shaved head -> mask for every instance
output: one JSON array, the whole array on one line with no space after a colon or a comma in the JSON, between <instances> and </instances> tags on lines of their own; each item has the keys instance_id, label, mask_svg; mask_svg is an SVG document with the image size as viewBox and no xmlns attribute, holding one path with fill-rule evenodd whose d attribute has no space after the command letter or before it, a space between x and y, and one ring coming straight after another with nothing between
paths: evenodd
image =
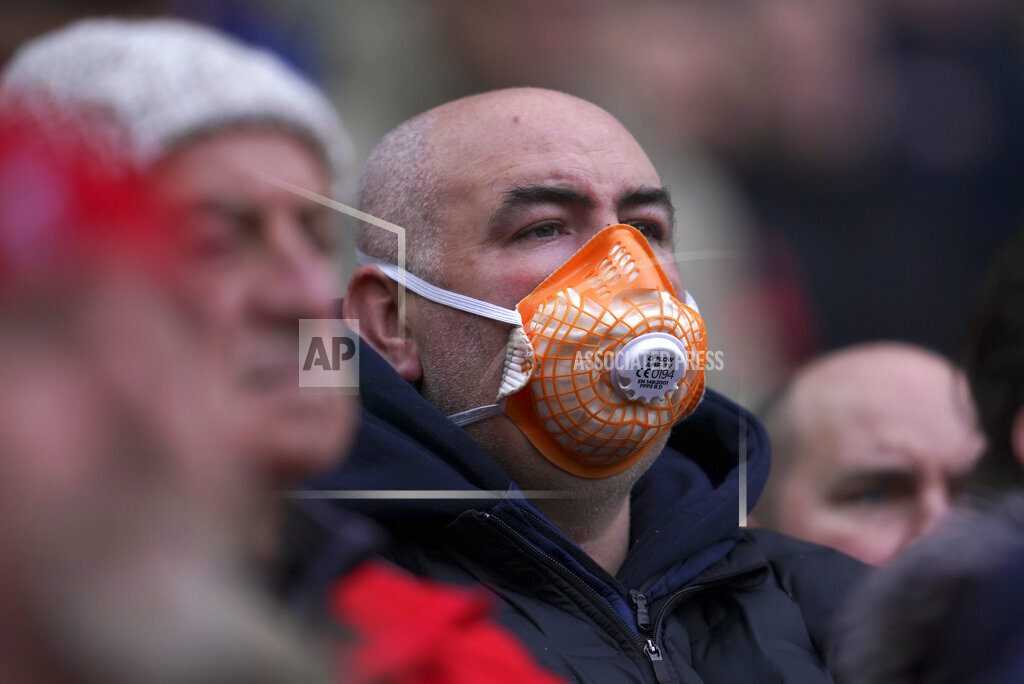
<instances>
[{"instance_id":1,"label":"shaved head","mask_svg":"<svg viewBox=\"0 0 1024 684\"><path fill-rule=\"evenodd\" d=\"M429 277L437 273L437 264L434 247L438 223L438 190L436 174L431 163L430 135L438 115L432 110L404 122L388 133L373 149L359 180L358 203L363 211L406 229L408 269ZM357 246L364 254L393 263L397 263L397 235L360 221L357 230Z\"/></svg>"},{"instance_id":2,"label":"shaved head","mask_svg":"<svg viewBox=\"0 0 1024 684\"><path fill-rule=\"evenodd\" d=\"M949 495L980 453L981 440L973 428L973 416L962 375L948 360L927 350L905 344L879 343L857 346L825 356L802 369L764 416L773 444L773 474L756 512L759 521L789 534L832 545L872 563L883 562L914 537L928 529L947 508Z\"/></svg>"},{"instance_id":3,"label":"shaved head","mask_svg":"<svg viewBox=\"0 0 1024 684\"><path fill-rule=\"evenodd\" d=\"M393 128L372 150L359 181L358 203L361 210L406 229L407 269L442 285L446 282L440 251L445 240L445 224L451 219L451 205L479 186L479 177L466 173L469 161L499 161L504 154L527 155L556 141L561 134L550 126L552 115L561 118L570 113L585 127L602 126L616 133L616 141L628 140L635 153L647 158L637 143L612 115L592 103L562 92L536 88L512 88L463 97L417 115ZM364 254L393 263L397 261L397 236L365 222L357 227L357 246ZM508 135L519 139L519 144L506 144ZM492 149L481 155L489 145Z\"/></svg>"}]
</instances>

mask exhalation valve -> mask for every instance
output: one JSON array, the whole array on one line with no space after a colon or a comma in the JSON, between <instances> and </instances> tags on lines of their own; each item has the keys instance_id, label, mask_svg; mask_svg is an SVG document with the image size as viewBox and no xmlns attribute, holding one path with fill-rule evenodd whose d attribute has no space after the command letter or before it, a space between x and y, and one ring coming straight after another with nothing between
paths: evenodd
<instances>
[{"instance_id":1,"label":"mask exhalation valve","mask_svg":"<svg viewBox=\"0 0 1024 684\"><path fill-rule=\"evenodd\" d=\"M652 332L636 337L623 346L616 356L614 366L611 370L613 385L619 394L632 401L648 404L658 400L664 401L669 394L676 391L688 368L686 346L683 341L666 333Z\"/></svg>"}]
</instances>

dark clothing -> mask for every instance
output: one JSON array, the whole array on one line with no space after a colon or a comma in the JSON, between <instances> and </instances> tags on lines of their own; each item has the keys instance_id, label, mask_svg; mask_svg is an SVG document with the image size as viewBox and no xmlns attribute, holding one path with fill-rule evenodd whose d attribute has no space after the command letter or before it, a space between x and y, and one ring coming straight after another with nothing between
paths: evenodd
<instances>
[{"instance_id":1,"label":"dark clothing","mask_svg":"<svg viewBox=\"0 0 1024 684\"><path fill-rule=\"evenodd\" d=\"M338 579L369 560L385 546L386 534L371 521L343 510L326 501L314 499L298 499L288 502L284 526L281 537L286 543L282 556L271 570L272 590L289 608L294 616L304 623L321 623L332 620L326 608L327 597Z\"/></svg>"},{"instance_id":2,"label":"dark clothing","mask_svg":"<svg viewBox=\"0 0 1024 684\"><path fill-rule=\"evenodd\" d=\"M398 543L391 558L412 571L431 578L462 584L482 583L502 601L501 619L532 651L542 665L574 682L828 682L835 644L829 633L829 620L862 566L839 553L763 531L739 528L740 449L745 444L747 489L752 505L768 476L769 448L765 430L750 413L710 390L699 410L674 430L668 447L633 490L630 551L616 578L608 574L523 498L480 495L475 499L345 500L344 505L376 519ZM344 468L314 484L323 489L366 490L486 490L515 493L515 484L473 440L430 405L365 344L361 345L360 380L364 411L357 447Z\"/></svg>"}]
</instances>

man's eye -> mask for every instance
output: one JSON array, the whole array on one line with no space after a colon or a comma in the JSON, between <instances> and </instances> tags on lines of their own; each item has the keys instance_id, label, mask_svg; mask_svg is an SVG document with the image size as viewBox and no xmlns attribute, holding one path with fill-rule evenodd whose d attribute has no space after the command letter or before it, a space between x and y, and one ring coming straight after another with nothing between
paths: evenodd
<instances>
[{"instance_id":1,"label":"man's eye","mask_svg":"<svg viewBox=\"0 0 1024 684\"><path fill-rule=\"evenodd\" d=\"M314 212L306 212L300 215L300 222L314 247L319 252L325 254L333 254L338 246L338 238L339 227L330 215L319 211Z\"/></svg>"},{"instance_id":2,"label":"man's eye","mask_svg":"<svg viewBox=\"0 0 1024 684\"><path fill-rule=\"evenodd\" d=\"M193 217L185 227L184 234L186 246L194 256L202 258L223 258L244 248L246 242L245 233L231 217L209 213Z\"/></svg>"},{"instance_id":3,"label":"man's eye","mask_svg":"<svg viewBox=\"0 0 1024 684\"><path fill-rule=\"evenodd\" d=\"M650 241L659 242L664 239L664 232L658 224L646 221L628 221L627 224L635 228Z\"/></svg>"},{"instance_id":4,"label":"man's eye","mask_svg":"<svg viewBox=\"0 0 1024 684\"><path fill-rule=\"evenodd\" d=\"M857 485L841 488L833 493L832 499L840 505L863 506L879 506L893 504L913 497L914 493L913 484L894 481L886 481L875 483L858 483Z\"/></svg>"},{"instance_id":5,"label":"man's eye","mask_svg":"<svg viewBox=\"0 0 1024 684\"><path fill-rule=\"evenodd\" d=\"M515 241L530 240L541 240L550 239L565 231L563 225L558 222L546 222L529 227L516 235Z\"/></svg>"},{"instance_id":6,"label":"man's eye","mask_svg":"<svg viewBox=\"0 0 1024 684\"><path fill-rule=\"evenodd\" d=\"M848 499L849 503L856 503L870 505L880 505L888 501L892 498L891 493L887 490L880 488L868 489L851 494Z\"/></svg>"}]
</instances>

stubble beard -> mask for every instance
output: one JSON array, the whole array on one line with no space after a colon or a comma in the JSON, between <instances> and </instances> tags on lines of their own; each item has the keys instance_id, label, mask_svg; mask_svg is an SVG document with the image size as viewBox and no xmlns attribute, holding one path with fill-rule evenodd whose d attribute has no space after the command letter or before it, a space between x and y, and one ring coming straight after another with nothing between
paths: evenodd
<instances>
[{"instance_id":1,"label":"stubble beard","mask_svg":"<svg viewBox=\"0 0 1024 684\"><path fill-rule=\"evenodd\" d=\"M636 483L652 464L664 447L668 435L661 437L637 463L622 472L604 478L583 478L564 471L547 460L507 416L498 415L465 427L466 431L505 472L521 490L546 493L534 499L536 505L576 541L592 537L618 511ZM431 303L417 340L423 368L422 395L445 415L494 403L501 377L508 335L507 326Z\"/></svg>"}]
</instances>

